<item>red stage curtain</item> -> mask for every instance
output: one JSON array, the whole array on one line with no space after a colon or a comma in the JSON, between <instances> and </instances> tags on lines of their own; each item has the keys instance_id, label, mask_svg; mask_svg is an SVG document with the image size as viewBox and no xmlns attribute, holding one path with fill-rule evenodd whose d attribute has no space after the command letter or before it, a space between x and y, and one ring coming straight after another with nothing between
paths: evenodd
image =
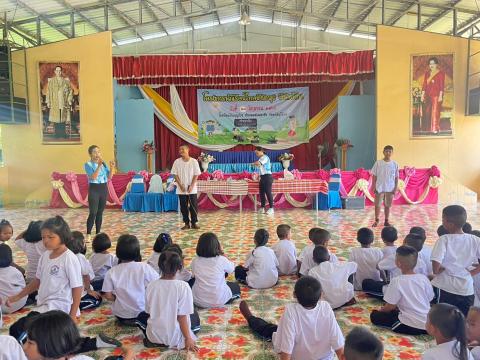
<instances>
[{"instance_id":1,"label":"red stage curtain","mask_svg":"<svg viewBox=\"0 0 480 360\"><path fill-rule=\"evenodd\" d=\"M318 168L317 145L323 144L328 141L330 147L330 151L322 160L323 165L332 160L334 154L333 149L333 145L337 138L337 118L335 117L320 133L310 140L309 144L302 144L292 148L290 150L295 156L295 167L302 170L312 170ZM178 147L185 142L172 132L156 118L155 123L156 165L157 170L163 170L171 167L174 161L178 156ZM337 96L340 90L347 84L343 82L324 82L326 83L308 84L294 84L298 87L305 86L309 87L309 106L310 118L315 115L333 99ZM201 87L178 86L177 90L188 115L192 121L198 122L197 115L197 89ZM156 90L159 94L168 101L170 101L170 91L168 86L156 88ZM227 151L244 151L253 150L254 146L250 145L239 145ZM283 88L282 86L268 85L248 86L249 89ZM196 157L200 154L201 150L191 145L191 154ZM211 86L208 88L226 88L230 89L243 88L242 86ZM352 94L354 95L359 93L357 84Z\"/></svg>"},{"instance_id":2,"label":"red stage curtain","mask_svg":"<svg viewBox=\"0 0 480 360\"><path fill-rule=\"evenodd\" d=\"M138 85L143 84L197 86L237 85L319 83L317 82L373 79L374 69L374 52L370 50L345 53L313 52L295 53L218 54L206 55L160 55L138 56L122 56L113 58L113 67L114 77L120 85Z\"/></svg>"}]
</instances>

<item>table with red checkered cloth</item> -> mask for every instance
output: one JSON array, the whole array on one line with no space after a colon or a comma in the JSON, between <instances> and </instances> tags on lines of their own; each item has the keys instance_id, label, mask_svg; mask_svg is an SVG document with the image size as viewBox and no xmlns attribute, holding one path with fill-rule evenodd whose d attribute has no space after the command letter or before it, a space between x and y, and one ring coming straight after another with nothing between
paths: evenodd
<instances>
[{"instance_id":1,"label":"table with red checkered cloth","mask_svg":"<svg viewBox=\"0 0 480 360\"><path fill-rule=\"evenodd\" d=\"M274 180L272 188L272 193L276 194L281 193L286 193L293 194L300 193L304 194L315 193L321 193L328 194L328 182L320 179L306 179L304 180ZM259 181L248 181L248 193L254 195L259 194Z\"/></svg>"},{"instance_id":2,"label":"table with red checkered cloth","mask_svg":"<svg viewBox=\"0 0 480 360\"><path fill-rule=\"evenodd\" d=\"M237 180L227 181L222 180L220 181L211 180L207 181L198 180L197 185L198 192L202 193L206 193L220 195L248 195L248 182L244 180L235 181Z\"/></svg>"}]
</instances>

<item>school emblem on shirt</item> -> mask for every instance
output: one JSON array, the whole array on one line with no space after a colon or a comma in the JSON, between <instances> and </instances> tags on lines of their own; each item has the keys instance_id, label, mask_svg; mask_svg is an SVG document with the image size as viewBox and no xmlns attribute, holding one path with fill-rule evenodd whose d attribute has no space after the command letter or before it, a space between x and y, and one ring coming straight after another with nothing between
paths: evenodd
<instances>
[{"instance_id":1,"label":"school emblem on shirt","mask_svg":"<svg viewBox=\"0 0 480 360\"><path fill-rule=\"evenodd\" d=\"M59 271L59 266L57 265L53 265L50 270L50 275L54 276L58 275Z\"/></svg>"}]
</instances>

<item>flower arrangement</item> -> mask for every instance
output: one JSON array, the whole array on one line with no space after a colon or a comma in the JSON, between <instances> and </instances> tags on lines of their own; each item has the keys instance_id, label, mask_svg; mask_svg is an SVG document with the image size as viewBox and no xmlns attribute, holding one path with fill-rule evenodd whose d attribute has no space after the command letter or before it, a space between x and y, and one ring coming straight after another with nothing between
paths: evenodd
<instances>
[{"instance_id":1,"label":"flower arrangement","mask_svg":"<svg viewBox=\"0 0 480 360\"><path fill-rule=\"evenodd\" d=\"M202 162L210 163L214 161L215 161L215 159L212 155L208 154L202 152L198 158L199 161Z\"/></svg>"},{"instance_id":2,"label":"flower arrangement","mask_svg":"<svg viewBox=\"0 0 480 360\"><path fill-rule=\"evenodd\" d=\"M149 140L145 140L143 143L142 148L142 152L147 153L151 153L156 150L155 149L154 143L153 141L149 142L147 141Z\"/></svg>"},{"instance_id":3,"label":"flower arrangement","mask_svg":"<svg viewBox=\"0 0 480 360\"><path fill-rule=\"evenodd\" d=\"M294 155L289 153L284 153L280 155L278 159L281 161L293 160L294 159Z\"/></svg>"}]
</instances>

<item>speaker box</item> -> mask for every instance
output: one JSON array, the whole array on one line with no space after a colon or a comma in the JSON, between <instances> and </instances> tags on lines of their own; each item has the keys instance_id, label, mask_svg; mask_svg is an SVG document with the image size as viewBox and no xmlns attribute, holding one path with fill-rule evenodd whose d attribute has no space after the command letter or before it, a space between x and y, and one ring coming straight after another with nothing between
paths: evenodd
<instances>
[{"instance_id":1,"label":"speaker box","mask_svg":"<svg viewBox=\"0 0 480 360\"><path fill-rule=\"evenodd\" d=\"M347 209L364 209L365 207L365 197L361 196L354 196L350 197L342 198L342 208Z\"/></svg>"}]
</instances>

